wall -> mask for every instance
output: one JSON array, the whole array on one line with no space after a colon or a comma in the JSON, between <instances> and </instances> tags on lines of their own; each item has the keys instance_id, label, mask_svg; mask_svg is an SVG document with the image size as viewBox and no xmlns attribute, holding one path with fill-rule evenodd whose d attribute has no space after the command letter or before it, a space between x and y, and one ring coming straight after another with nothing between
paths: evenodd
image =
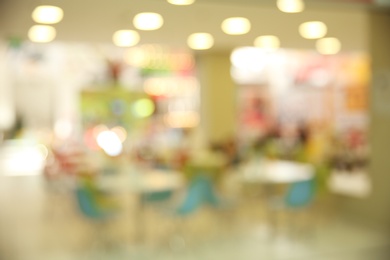
<instances>
[{"instance_id":1,"label":"wall","mask_svg":"<svg viewBox=\"0 0 390 260\"><path fill-rule=\"evenodd\" d=\"M370 50L372 58L372 68L373 76L370 94L371 105L370 106L370 113L371 127L370 131L371 151L371 158L370 173L373 190L371 196L366 199L362 200L345 199L344 204L346 212L355 219L366 224L383 229L384 228L390 230L390 145L390 47L390 12L371 11L370 16Z\"/></svg>"}]
</instances>

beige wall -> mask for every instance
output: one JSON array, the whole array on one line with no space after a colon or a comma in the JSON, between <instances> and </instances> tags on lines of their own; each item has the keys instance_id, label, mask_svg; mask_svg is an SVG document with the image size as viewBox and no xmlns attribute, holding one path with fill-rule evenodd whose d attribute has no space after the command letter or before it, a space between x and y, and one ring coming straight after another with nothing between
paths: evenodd
<instances>
[{"instance_id":1,"label":"beige wall","mask_svg":"<svg viewBox=\"0 0 390 260\"><path fill-rule=\"evenodd\" d=\"M372 60L372 67L373 77L370 94L370 121L371 162L370 169L370 176L372 180L372 186L373 190L371 196L364 200L345 199L345 208L349 214L357 219L373 226L390 229L390 13L372 11L370 14L370 49ZM385 77L389 78L386 83Z\"/></svg>"},{"instance_id":2,"label":"beige wall","mask_svg":"<svg viewBox=\"0 0 390 260\"><path fill-rule=\"evenodd\" d=\"M218 53L202 53L197 56L198 75L200 80L201 88L201 125L205 138L209 141L221 141L235 136L236 128L236 87L230 76L230 52L220 52Z\"/></svg>"}]
</instances>

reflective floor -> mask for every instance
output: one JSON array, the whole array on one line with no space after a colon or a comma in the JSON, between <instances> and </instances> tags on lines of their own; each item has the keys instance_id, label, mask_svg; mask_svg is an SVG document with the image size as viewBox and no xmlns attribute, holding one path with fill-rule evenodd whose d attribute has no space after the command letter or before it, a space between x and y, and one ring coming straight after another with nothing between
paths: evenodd
<instances>
[{"instance_id":1,"label":"reflective floor","mask_svg":"<svg viewBox=\"0 0 390 260\"><path fill-rule=\"evenodd\" d=\"M280 216L277 225L271 228L261 198L249 198L230 210L219 212L209 209L204 209L186 218L177 219L168 213L149 206L142 207L142 216L135 195L118 197L124 207L120 214L108 222L101 223L86 219L78 210L76 201L70 192L49 186L40 175L26 177L0 177L0 259L8 260L107 259L205 259L209 260L220 259L330 259L350 260L363 259L388 259L390 243L385 234L350 222L331 211L318 208L314 213L299 216L294 223L290 223L290 217Z\"/></svg>"}]
</instances>

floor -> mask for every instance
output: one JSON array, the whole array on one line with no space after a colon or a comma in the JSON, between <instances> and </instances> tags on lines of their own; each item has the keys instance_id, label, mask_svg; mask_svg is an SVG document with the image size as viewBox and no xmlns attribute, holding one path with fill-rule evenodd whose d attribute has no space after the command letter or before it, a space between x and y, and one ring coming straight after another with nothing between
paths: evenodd
<instances>
[{"instance_id":1,"label":"floor","mask_svg":"<svg viewBox=\"0 0 390 260\"><path fill-rule=\"evenodd\" d=\"M243 201L233 209L225 212L216 212L210 209L205 209L188 218L176 218L153 207L143 208L143 216L139 213L136 197L128 196L117 198L125 207L117 217L106 223L95 223L85 218L79 211L74 198L67 190L50 185L40 176L28 176L8 177L2 176L0 182L0 260L62 260L133 259L147 260L151 259L166 260L215 260L234 260L238 259L253 260L317 259L324 260L380 260L390 259L390 241L385 234L356 224L327 211L322 211L294 217L293 231L288 224L290 218L280 214L278 228L271 228L267 220L262 201L257 198L251 198Z\"/></svg>"}]
</instances>

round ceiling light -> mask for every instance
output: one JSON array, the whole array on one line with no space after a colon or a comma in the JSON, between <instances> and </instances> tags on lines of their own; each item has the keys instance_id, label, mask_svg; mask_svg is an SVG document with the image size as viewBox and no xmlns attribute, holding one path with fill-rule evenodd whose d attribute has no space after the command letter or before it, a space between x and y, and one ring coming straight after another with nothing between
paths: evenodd
<instances>
[{"instance_id":1,"label":"round ceiling light","mask_svg":"<svg viewBox=\"0 0 390 260\"><path fill-rule=\"evenodd\" d=\"M302 0L277 0L277 6L280 11L287 13L298 13L303 11L305 7L304 1Z\"/></svg>"},{"instance_id":2,"label":"round ceiling light","mask_svg":"<svg viewBox=\"0 0 390 260\"><path fill-rule=\"evenodd\" d=\"M256 38L254 42L255 47L261 48L266 50L269 51L275 50L279 48L280 46L280 42L279 38L273 35L264 35Z\"/></svg>"},{"instance_id":3,"label":"round ceiling light","mask_svg":"<svg viewBox=\"0 0 390 260\"><path fill-rule=\"evenodd\" d=\"M60 8L55 6L43 5L44 6L39 6L35 8L32 14L32 18L36 23L49 24L54 24L60 22L63 18L63 10Z\"/></svg>"},{"instance_id":4,"label":"round ceiling light","mask_svg":"<svg viewBox=\"0 0 390 260\"><path fill-rule=\"evenodd\" d=\"M33 42L44 43L51 42L56 36L56 31L54 27L46 25L34 25L29 29L28 34L29 39Z\"/></svg>"},{"instance_id":5,"label":"round ceiling light","mask_svg":"<svg viewBox=\"0 0 390 260\"><path fill-rule=\"evenodd\" d=\"M308 39L317 39L321 38L325 36L327 32L327 27L323 22L317 21L310 21L312 22L308 22L302 23L299 27L299 32L302 37Z\"/></svg>"},{"instance_id":6,"label":"round ceiling light","mask_svg":"<svg viewBox=\"0 0 390 260\"><path fill-rule=\"evenodd\" d=\"M147 30L145 31L156 30L163 26L163 19L161 15L157 13L146 12L144 13L140 13L135 16L133 20L133 23L136 28L140 30Z\"/></svg>"},{"instance_id":7,"label":"round ceiling light","mask_svg":"<svg viewBox=\"0 0 390 260\"><path fill-rule=\"evenodd\" d=\"M231 18L225 19L222 24L222 29L226 34L233 35L240 35L248 33L250 31L251 27L250 21L246 18L240 17L233 17Z\"/></svg>"},{"instance_id":8,"label":"round ceiling light","mask_svg":"<svg viewBox=\"0 0 390 260\"><path fill-rule=\"evenodd\" d=\"M139 42L140 38L139 33L133 30L118 30L120 31L116 31L113 36L113 40L114 44L120 47L130 47L135 45Z\"/></svg>"},{"instance_id":9,"label":"round ceiling light","mask_svg":"<svg viewBox=\"0 0 390 260\"><path fill-rule=\"evenodd\" d=\"M337 38L331 37L327 37L329 38L324 38L317 40L316 44L316 48L319 53L325 55L330 55L337 54L341 49L341 43Z\"/></svg>"},{"instance_id":10,"label":"round ceiling light","mask_svg":"<svg viewBox=\"0 0 390 260\"><path fill-rule=\"evenodd\" d=\"M194 3L196 1L194 0L167 0L168 3L175 5L190 5Z\"/></svg>"},{"instance_id":11,"label":"round ceiling light","mask_svg":"<svg viewBox=\"0 0 390 260\"><path fill-rule=\"evenodd\" d=\"M187 43L189 47L195 50L204 50L208 49L212 47L214 43L214 40L212 35L208 33L193 33L195 34L191 34L188 38Z\"/></svg>"}]
</instances>

